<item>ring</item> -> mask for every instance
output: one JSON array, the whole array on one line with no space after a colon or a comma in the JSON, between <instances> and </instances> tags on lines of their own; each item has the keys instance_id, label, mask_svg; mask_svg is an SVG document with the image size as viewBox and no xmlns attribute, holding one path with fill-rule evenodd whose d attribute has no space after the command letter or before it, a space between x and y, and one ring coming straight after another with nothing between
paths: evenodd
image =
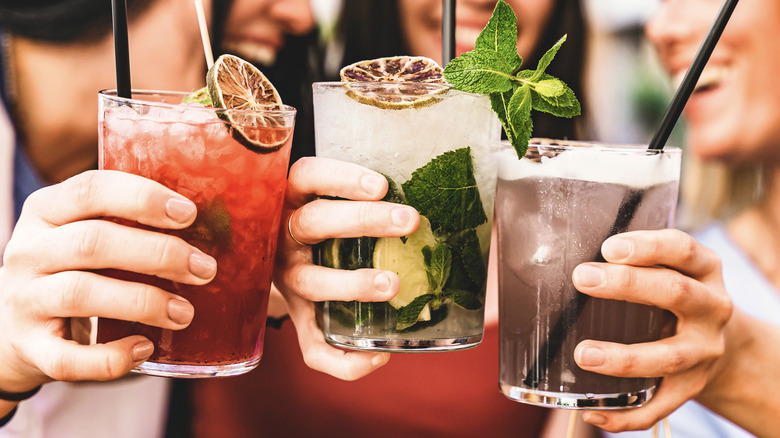
<instances>
[{"instance_id":1,"label":"ring","mask_svg":"<svg viewBox=\"0 0 780 438\"><path fill-rule=\"evenodd\" d=\"M299 245L303 246L307 245L298 240L293 234L291 224L292 214L288 219L288 233L293 241Z\"/></svg>"}]
</instances>

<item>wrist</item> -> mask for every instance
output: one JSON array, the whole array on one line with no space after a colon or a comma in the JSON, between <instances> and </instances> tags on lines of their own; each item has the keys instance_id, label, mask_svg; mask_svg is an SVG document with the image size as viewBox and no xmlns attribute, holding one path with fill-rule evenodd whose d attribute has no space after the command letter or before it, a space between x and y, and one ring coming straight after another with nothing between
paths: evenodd
<instances>
[{"instance_id":1,"label":"wrist","mask_svg":"<svg viewBox=\"0 0 780 438\"><path fill-rule=\"evenodd\" d=\"M6 424L11 421L16 411L19 402L12 402L0 401L0 429Z\"/></svg>"},{"instance_id":2,"label":"wrist","mask_svg":"<svg viewBox=\"0 0 780 438\"><path fill-rule=\"evenodd\" d=\"M21 392L7 392L0 389L0 400L11 402L19 402L28 399L36 394L40 390L42 385L40 385L32 389Z\"/></svg>"}]
</instances>

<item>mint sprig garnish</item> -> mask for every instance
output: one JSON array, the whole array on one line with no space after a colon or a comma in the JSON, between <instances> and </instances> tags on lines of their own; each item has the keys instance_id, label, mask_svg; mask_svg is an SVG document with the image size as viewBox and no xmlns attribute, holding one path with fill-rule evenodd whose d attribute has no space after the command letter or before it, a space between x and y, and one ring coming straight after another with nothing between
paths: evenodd
<instances>
[{"instance_id":1,"label":"mint sprig garnish","mask_svg":"<svg viewBox=\"0 0 780 438\"><path fill-rule=\"evenodd\" d=\"M437 227L449 232L476 227L486 222L487 219L475 178L470 147L465 147L444 153L434 158L425 165L415 170L410 179L402 184L407 204L415 208Z\"/></svg>"},{"instance_id":2,"label":"mint sprig garnish","mask_svg":"<svg viewBox=\"0 0 780 438\"><path fill-rule=\"evenodd\" d=\"M485 94L490 97L492 107L501 122L508 137L520 158L525 155L533 128L531 117L532 110L546 112L556 116L569 118L580 114L580 105L572 90L563 82L545 72L566 39L566 34L543 55L535 69L522 70L523 60L517 52L517 19L511 7L503 1L499 0L488 23L476 40L474 50L464 53L450 61L443 71L444 77L456 89L467 92Z\"/></svg>"}]
</instances>

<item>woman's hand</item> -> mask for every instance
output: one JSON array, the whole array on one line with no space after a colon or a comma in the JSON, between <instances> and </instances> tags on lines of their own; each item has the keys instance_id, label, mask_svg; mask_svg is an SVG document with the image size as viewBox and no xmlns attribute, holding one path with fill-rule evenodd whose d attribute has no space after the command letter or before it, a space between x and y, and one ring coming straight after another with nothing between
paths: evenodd
<instances>
[{"instance_id":1,"label":"woman's hand","mask_svg":"<svg viewBox=\"0 0 780 438\"><path fill-rule=\"evenodd\" d=\"M719 359L724 352L726 327L732 313L732 304L723 285L719 259L714 252L702 246L689 235L677 230L667 230L630 232L608 238L602 246L602 254L608 263L587 263L576 267L573 276L574 285L582 292L595 297L636 302L670 310L678 319L675 335L655 342L627 345L587 340L579 344L575 351L575 359L581 368L602 374L624 377L664 377L652 401L642 408L622 411L589 411L582 414L585 421L612 432L647 429L670 414L685 402L695 397L719 370Z\"/></svg>"},{"instance_id":2,"label":"woman's hand","mask_svg":"<svg viewBox=\"0 0 780 438\"><path fill-rule=\"evenodd\" d=\"M112 171L90 171L36 192L30 196L5 251L0 276L0 390L7 392L23 392L51 380L108 380L120 377L147 359L153 351L153 343L141 336L132 336L104 344L88 345L89 317L94 316L128 320L174 330L185 328L193 318L193 306L181 297L151 286L114 279L98 274L95 270L113 268L147 274L189 284L205 284L216 274L216 261L177 237L120 225L100 218L117 217L158 228L179 229L190 225L196 217L196 207L191 201L153 181L129 174Z\"/></svg>"},{"instance_id":3,"label":"woman's hand","mask_svg":"<svg viewBox=\"0 0 780 438\"><path fill-rule=\"evenodd\" d=\"M419 215L412 207L380 201L388 189L387 180L380 174L351 163L321 158L302 158L291 167L288 183L274 282L286 298L291 318L296 327L305 362L312 368L345 380L353 380L366 375L387 362L390 354L367 352L345 351L328 345L315 319L314 301L333 300L387 301L399 291L399 280L394 273L375 269L339 270L313 265L311 245L329 238L342 238L368 236L385 237L399 237L412 233L419 224ZM318 197L342 198L337 200Z\"/></svg>"}]
</instances>

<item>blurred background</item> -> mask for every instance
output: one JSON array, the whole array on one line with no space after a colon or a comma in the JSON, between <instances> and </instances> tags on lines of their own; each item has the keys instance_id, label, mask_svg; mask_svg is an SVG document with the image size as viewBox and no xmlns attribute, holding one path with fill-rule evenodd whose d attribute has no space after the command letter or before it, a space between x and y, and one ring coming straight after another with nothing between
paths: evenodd
<instances>
[{"instance_id":1,"label":"blurred background","mask_svg":"<svg viewBox=\"0 0 780 438\"><path fill-rule=\"evenodd\" d=\"M653 130L660 120L671 97L672 90L667 79L658 65L651 47L645 41L643 34L644 23L651 17L661 0L581 0L590 28L590 38L586 79L586 86L593 140L622 143L645 143L651 138ZM330 36L341 5L341 0L311 0L326 42ZM339 48L329 45L325 57L325 70L335 71L340 68L338 52ZM682 145L683 122L679 122L668 144L678 146Z\"/></svg>"}]
</instances>

